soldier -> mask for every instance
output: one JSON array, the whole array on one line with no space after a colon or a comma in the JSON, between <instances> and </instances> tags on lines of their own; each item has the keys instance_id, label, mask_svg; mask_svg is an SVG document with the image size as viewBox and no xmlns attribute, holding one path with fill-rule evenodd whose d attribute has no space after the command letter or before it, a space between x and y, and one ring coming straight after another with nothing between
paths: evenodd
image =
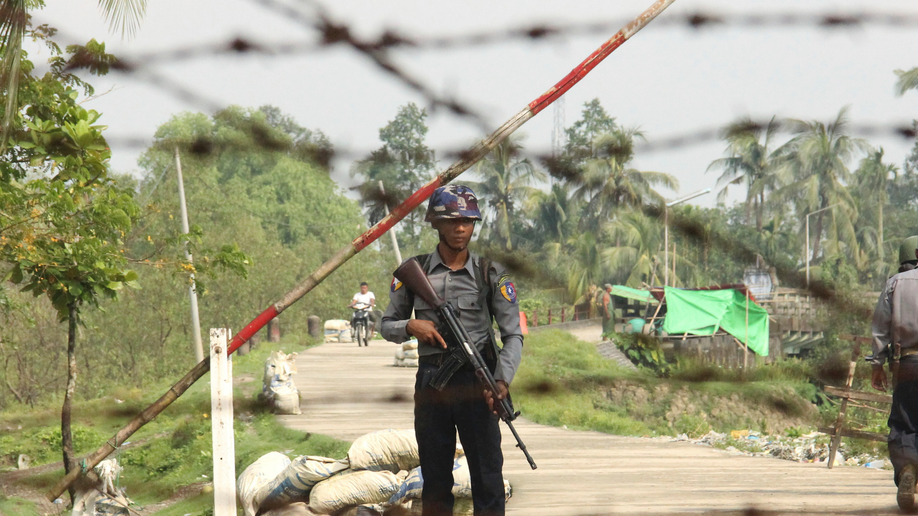
<instances>
[{"instance_id":1,"label":"soldier","mask_svg":"<svg viewBox=\"0 0 918 516\"><path fill-rule=\"evenodd\" d=\"M417 257L437 294L458 309L461 321L492 371L500 392L492 393L483 389L470 365L463 366L450 379L441 392L429 385L447 356L447 344L438 330L439 320L434 309L394 279L390 288L390 303L382 319L381 334L391 342L403 342L413 336L418 339L420 356L415 388L415 428L424 483L422 494L423 516L444 516L453 514L452 475L457 430L466 455L470 471L475 516L499 516L504 514L505 500L502 470L501 434L493 408L494 398L503 399L509 395L509 386L520 363L523 342L515 287L502 266L470 252L468 248L476 222L481 220L477 199L470 188L458 184L437 188L429 200L426 219L439 234L439 242L433 253ZM498 350L492 327L492 319L498 323L503 347ZM413 308L416 319L410 319Z\"/></svg>"},{"instance_id":2,"label":"soldier","mask_svg":"<svg viewBox=\"0 0 918 516\"><path fill-rule=\"evenodd\" d=\"M883 368L887 359L893 372L893 400L888 425L890 429L888 440L889 456L894 468L894 479L898 487L897 502L902 511L911 512L915 507L915 496L918 462L918 320L915 316L918 311L918 272L915 268L918 258L918 236L913 236L904 240L900 250L900 272L888 280L876 306L872 324L873 346L873 356L867 358L873 364L872 385L875 389L886 392L887 386L887 375Z\"/></svg>"}]
</instances>

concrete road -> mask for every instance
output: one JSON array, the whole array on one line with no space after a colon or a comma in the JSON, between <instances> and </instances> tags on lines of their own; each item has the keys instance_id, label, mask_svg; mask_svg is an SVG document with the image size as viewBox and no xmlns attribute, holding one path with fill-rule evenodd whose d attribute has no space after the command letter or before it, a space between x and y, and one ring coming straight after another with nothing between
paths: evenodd
<instances>
[{"instance_id":1,"label":"concrete road","mask_svg":"<svg viewBox=\"0 0 918 516\"><path fill-rule=\"evenodd\" d=\"M540 468L532 472L504 424L505 475L515 489L507 507L509 515L672 514L735 511L751 508L793 514L897 514L892 472L843 466L830 470L820 464L801 464L777 459L734 456L705 446L655 439L624 437L538 425L521 418L514 424ZM395 345L374 340L369 347L359 348L354 344L327 344L301 352L298 357L298 375L294 376L302 396L302 415L278 417L288 427L350 440L372 431L389 428L412 428L412 394L415 369L392 367Z\"/></svg>"}]
</instances>

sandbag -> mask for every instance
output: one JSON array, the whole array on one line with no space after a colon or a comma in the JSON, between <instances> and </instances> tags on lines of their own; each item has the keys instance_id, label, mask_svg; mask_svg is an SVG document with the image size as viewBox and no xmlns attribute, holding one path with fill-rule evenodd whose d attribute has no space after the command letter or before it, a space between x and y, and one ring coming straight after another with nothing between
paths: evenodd
<instances>
[{"instance_id":1,"label":"sandbag","mask_svg":"<svg viewBox=\"0 0 918 516\"><path fill-rule=\"evenodd\" d=\"M419 465L418 444L413 430L402 430L388 429L367 434L354 441L348 452L348 458L351 470L384 470L396 473L401 470L411 470Z\"/></svg>"},{"instance_id":2,"label":"sandbag","mask_svg":"<svg viewBox=\"0 0 918 516\"><path fill-rule=\"evenodd\" d=\"M405 352L400 348L396 348L395 355L394 355L397 360L401 360L405 358Z\"/></svg>"},{"instance_id":3,"label":"sandbag","mask_svg":"<svg viewBox=\"0 0 918 516\"><path fill-rule=\"evenodd\" d=\"M347 460L338 460L315 456L301 456L294 460L270 482L262 487L254 497L254 506L264 509L277 507L296 502L308 502L311 489L319 482L324 480L349 468Z\"/></svg>"},{"instance_id":4,"label":"sandbag","mask_svg":"<svg viewBox=\"0 0 918 516\"><path fill-rule=\"evenodd\" d=\"M403 358L408 359L418 359L419 357L418 351L415 349L411 349L407 350L403 350Z\"/></svg>"},{"instance_id":5,"label":"sandbag","mask_svg":"<svg viewBox=\"0 0 918 516\"><path fill-rule=\"evenodd\" d=\"M346 320L327 320L324 324L324 330L331 330L340 331L350 328L350 323Z\"/></svg>"},{"instance_id":6,"label":"sandbag","mask_svg":"<svg viewBox=\"0 0 918 516\"><path fill-rule=\"evenodd\" d=\"M261 457L246 468L239 476L236 483L236 489L237 499L243 509L245 516L255 516L258 506L254 503L257 493L266 485L278 476L292 461L286 456L277 452L269 452Z\"/></svg>"},{"instance_id":7,"label":"sandbag","mask_svg":"<svg viewBox=\"0 0 918 516\"><path fill-rule=\"evenodd\" d=\"M293 415L297 415L301 414L300 403L300 396L298 391L288 394L276 394L273 399L274 414Z\"/></svg>"},{"instance_id":8,"label":"sandbag","mask_svg":"<svg viewBox=\"0 0 918 516\"><path fill-rule=\"evenodd\" d=\"M403 503L408 500L417 499L421 498L423 486L423 477L420 466L411 470L406 478L401 484L398 489L387 502L390 506Z\"/></svg>"},{"instance_id":9,"label":"sandbag","mask_svg":"<svg viewBox=\"0 0 918 516\"><path fill-rule=\"evenodd\" d=\"M412 499L420 499L423 488L423 478L422 469L419 467L412 470L394 495L387 502L391 505L400 504ZM464 455L454 460L453 471L453 485L451 492L457 498L472 498L472 492L470 472L466 457ZM509 481L504 478L505 498L508 501L512 493Z\"/></svg>"},{"instance_id":10,"label":"sandbag","mask_svg":"<svg viewBox=\"0 0 918 516\"><path fill-rule=\"evenodd\" d=\"M336 475L315 485L310 493L309 508L315 512L322 514L332 514L348 506L383 503L390 499L399 489L400 481L395 474L389 471L374 471L362 470L360 471L350 471Z\"/></svg>"},{"instance_id":11,"label":"sandbag","mask_svg":"<svg viewBox=\"0 0 918 516\"><path fill-rule=\"evenodd\" d=\"M352 337L352 333L350 329L346 329L339 332L338 342L345 343L353 343Z\"/></svg>"},{"instance_id":12,"label":"sandbag","mask_svg":"<svg viewBox=\"0 0 918 516\"><path fill-rule=\"evenodd\" d=\"M418 342L416 339L412 339L403 343L402 344L401 346L403 350L411 350L418 349Z\"/></svg>"},{"instance_id":13,"label":"sandbag","mask_svg":"<svg viewBox=\"0 0 918 516\"><path fill-rule=\"evenodd\" d=\"M406 358L401 360L397 360L397 365L403 367L419 367L419 359L416 358L412 359Z\"/></svg>"},{"instance_id":14,"label":"sandbag","mask_svg":"<svg viewBox=\"0 0 918 516\"><path fill-rule=\"evenodd\" d=\"M266 360L264 369L262 398L279 414L300 414L299 404L300 400L298 391L291 376L297 372L295 360L298 353L286 354L282 351L273 351Z\"/></svg>"}]
</instances>

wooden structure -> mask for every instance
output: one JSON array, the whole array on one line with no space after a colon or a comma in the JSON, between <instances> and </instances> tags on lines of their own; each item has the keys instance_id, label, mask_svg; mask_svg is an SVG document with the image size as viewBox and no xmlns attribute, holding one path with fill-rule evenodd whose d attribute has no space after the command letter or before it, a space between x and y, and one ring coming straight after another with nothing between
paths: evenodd
<instances>
[{"instance_id":1,"label":"wooden structure","mask_svg":"<svg viewBox=\"0 0 918 516\"><path fill-rule=\"evenodd\" d=\"M870 343L871 339L867 337L860 337L849 335L839 335L841 339L854 342L845 386L841 388L826 386L825 391L829 395L841 398L839 413L833 426L826 428L818 428L819 431L832 436L828 460L828 468L833 468L836 455L842 437L847 437L870 440L881 442L886 442L888 436L878 433L846 428L847 410L849 406L857 406L875 409L858 403L869 402L887 404L892 404L892 396L887 394L871 393L852 390L853 381L854 377L861 344Z\"/></svg>"}]
</instances>

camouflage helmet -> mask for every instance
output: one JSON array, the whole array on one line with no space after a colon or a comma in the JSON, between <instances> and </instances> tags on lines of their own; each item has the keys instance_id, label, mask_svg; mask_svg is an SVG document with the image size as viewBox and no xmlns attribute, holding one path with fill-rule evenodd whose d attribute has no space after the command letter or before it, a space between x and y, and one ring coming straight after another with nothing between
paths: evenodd
<instances>
[{"instance_id":1,"label":"camouflage helmet","mask_svg":"<svg viewBox=\"0 0 918 516\"><path fill-rule=\"evenodd\" d=\"M429 199L425 220L427 222L443 219L469 218L475 220L482 220L478 205L478 201L472 189L464 185L448 185L436 189Z\"/></svg>"},{"instance_id":2,"label":"camouflage helmet","mask_svg":"<svg viewBox=\"0 0 918 516\"><path fill-rule=\"evenodd\" d=\"M904 239L901 244L899 250L899 264L917 260L915 252L918 247L918 236L911 236Z\"/></svg>"}]
</instances>

